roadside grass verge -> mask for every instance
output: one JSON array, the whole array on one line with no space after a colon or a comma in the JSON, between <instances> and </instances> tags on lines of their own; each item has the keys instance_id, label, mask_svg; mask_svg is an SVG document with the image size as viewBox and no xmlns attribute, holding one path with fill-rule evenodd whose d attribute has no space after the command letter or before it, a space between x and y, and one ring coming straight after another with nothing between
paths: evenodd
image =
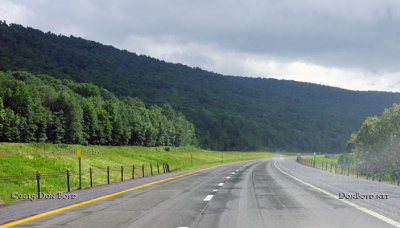
<instances>
[{"instance_id":1,"label":"roadside grass verge","mask_svg":"<svg viewBox=\"0 0 400 228\"><path fill-rule=\"evenodd\" d=\"M315 158L315 168L321 169L343 175L355 177L356 178L369 180L373 181L384 182L389 184L400 185L400 178L392 173L389 173L384 170L369 173L365 173L361 172L359 167L355 164L347 157L347 159L344 159L346 154L332 154L328 155L317 155ZM302 163L307 166L313 167L314 156L303 156L301 162Z\"/></svg>"},{"instance_id":2,"label":"roadside grass verge","mask_svg":"<svg viewBox=\"0 0 400 228\"><path fill-rule=\"evenodd\" d=\"M327 169L330 170L331 164L333 168L334 166L334 164L338 163L338 160L341 154L329 154L325 155L316 155L315 158L315 168L327 170ZM314 160L314 156L313 155L309 155L309 156L302 157L304 163L309 165L311 164L312 165Z\"/></svg>"},{"instance_id":3,"label":"roadside grass verge","mask_svg":"<svg viewBox=\"0 0 400 228\"><path fill-rule=\"evenodd\" d=\"M129 146L90 146L59 144L33 143L0 143L0 176L13 176L19 181L12 181L12 178L4 178L0 179L0 203L16 201L10 197L13 192L17 192L23 194L37 194L35 174L38 170L43 177L41 180L41 191L47 194L67 191L66 170L69 169L71 173L70 181L72 190L79 187L78 169L78 159L75 152L80 148L82 151L82 188L90 186L89 169L91 167L93 171L93 181L94 185L104 184L107 183L107 166L110 166L110 182L115 182L120 181L121 175L121 166L124 166L124 179L132 179L132 166L135 165L134 174L136 178L142 177L142 165L144 165L146 176L150 175L150 164L152 164L154 174L158 173L157 164L158 162L161 174L163 171L161 164L167 162L170 166L171 172L185 170L218 164L249 160L268 158L275 156L275 153L267 152L225 152L205 150L190 146L184 147L151 147Z\"/></svg>"}]
</instances>

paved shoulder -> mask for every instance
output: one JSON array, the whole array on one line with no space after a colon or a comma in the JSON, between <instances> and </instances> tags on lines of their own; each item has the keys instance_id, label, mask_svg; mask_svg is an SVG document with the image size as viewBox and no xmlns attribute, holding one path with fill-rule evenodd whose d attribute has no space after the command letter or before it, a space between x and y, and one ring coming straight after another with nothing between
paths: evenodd
<instances>
[{"instance_id":1,"label":"paved shoulder","mask_svg":"<svg viewBox=\"0 0 400 228\"><path fill-rule=\"evenodd\" d=\"M338 197L343 197L347 196L351 202L374 211L397 221L400 221L400 187L394 185L366 180L337 174L313 168L299 164L294 160L296 159L289 159L279 160L277 165L283 170L291 175L326 191ZM372 200L370 196L374 196ZM376 196L381 196L375 199Z\"/></svg>"}]
</instances>

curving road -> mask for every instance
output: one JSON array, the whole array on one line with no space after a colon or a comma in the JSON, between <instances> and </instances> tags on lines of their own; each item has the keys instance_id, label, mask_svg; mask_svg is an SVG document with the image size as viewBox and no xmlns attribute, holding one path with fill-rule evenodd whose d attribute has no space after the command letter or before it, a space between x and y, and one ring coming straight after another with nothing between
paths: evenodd
<instances>
[{"instance_id":1,"label":"curving road","mask_svg":"<svg viewBox=\"0 0 400 228\"><path fill-rule=\"evenodd\" d=\"M354 179L322 171L299 165L291 159L272 159L261 161L233 164L210 169L140 188L90 203L22 223L16 226L41 227L193 227L335 227L392 227L397 225L400 208L396 208L400 199L398 192L398 187ZM359 201L343 202L329 194L337 195L338 191L352 192L359 183L373 186L377 184L381 187L370 192L376 194L389 191L389 200L371 201ZM33 207L41 202L25 203L6 210L0 210L0 219L3 223L19 219L28 208ZM145 178L139 181L149 182L162 179L167 176L161 175L157 177ZM22 215L13 217L6 213L11 210L21 211ZM324 182L323 186L318 186L320 182ZM126 186L138 182L133 181ZM353 185L346 184L349 180ZM183 174L179 173L170 176ZM360 203L361 208L357 208Z\"/></svg>"}]
</instances>

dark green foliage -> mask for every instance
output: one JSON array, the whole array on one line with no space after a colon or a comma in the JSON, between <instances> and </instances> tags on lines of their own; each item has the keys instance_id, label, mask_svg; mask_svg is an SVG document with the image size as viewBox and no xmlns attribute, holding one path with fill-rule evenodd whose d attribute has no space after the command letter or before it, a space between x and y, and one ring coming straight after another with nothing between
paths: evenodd
<instances>
[{"instance_id":1,"label":"dark green foliage","mask_svg":"<svg viewBox=\"0 0 400 228\"><path fill-rule=\"evenodd\" d=\"M1 139L2 141L15 142L19 142L20 140L20 131L19 133L20 118L19 116L15 114L13 110L9 108L5 108L5 120L3 126L3 130L1 134Z\"/></svg>"},{"instance_id":2,"label":"dark green foliage","mask_svg":"<svg viewBox=\"0 0 400 228\"><path fill-rule=\"evenodd\" d=\"M57 80L45 75L35 75L25 72L0 72L0 141L13 142L43 142L62 143L116 145L145 145L149 146L188 145L194 143L194 126L184 118L176 118L182 115L177 113L169 106L168 113L163 113L161 108L156 106L147 109L140 100L131 98L119 99L109 92L91 84L81 84L66 80ZM178 135L170 129L181 128L184 133ZM85 93L84 88L88 88L90 92Z\"/></svg>"},{"instance_id":3,"label":"dark green foliage","mask_svg":"<svg viewBox=\"0 0 400 228\"><path fill-rule=\"evenodd\" d=\"M3 101L0 96L0 138L1 136L2 131L3 133L3 128L5 120L5 112L4 108Z\"/></svg>"},{"instance_id":4,"label":"dark green foliage","mask_svg":"<svg viewBox=\"0 0 400 228\"><path fill-rule=\"evenodd\" d=\"M89 83L91 83L109 90L120 96L140 97L148 105L162 105L168 103L176 110L180 111L196 126L196 135L200 145L207 148L230 150L239 150L262 149L331 152L341 152L345 149L347 137L361 125L363 119L370 115L378 114L385 108L400 100L400 95L396 93L370 92L358 92L306 83L270 79L250 78L225 76L178 64L167 63L145 56L141 56L80 38L60 36L21 26L2 23L0 27L0 70L25 70L31 72L48 74L61 79L71 79L82 83L68 86L83 97L100 96L107 100L112 100L108 92ZM136 101L127 101L128 113L131 105L137 107L129 116L113 116L112 112L103 113L103 104L95 104L98 121L97 133L91 141L103 144L114 144L118 141L128 140L130 144L155 145L166 143L178 144L186 141L184 129L190 129L186 126L178 125L172 120L163 126L158 124L164 120L151 114ZM76 141L87 141L87 126L82 126L81 130L74 132ZM116 126L125 126L129 121L130 138L122 138L128 129L122 129ZM166 131L176 137L165 138ZM183 117L175 116L177 121ZM53 102L45 99L44 103ZM7 107L7 99L3 99ZM164 114L169 116L167 109ZM160 113L157 109L151 110Z\"/></svg>"}]
</instances>

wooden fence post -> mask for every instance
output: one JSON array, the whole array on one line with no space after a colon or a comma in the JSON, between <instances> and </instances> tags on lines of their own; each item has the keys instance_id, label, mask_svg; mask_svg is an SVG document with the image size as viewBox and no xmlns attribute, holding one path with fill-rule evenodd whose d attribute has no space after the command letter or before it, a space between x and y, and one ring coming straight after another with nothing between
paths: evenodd
<instances>
[{"instance_id":1,"label":"wooden fence post","mask_svg":"<svg viewBox=\"0 0 400 228\"><path fill-rule=\"evenodd\" d=\"M40 179L40 175L39 171L36 171L36 175L37 183L38 197L36 198L40 199L41 198L41 194Z\"/></svg>"},{"instance_id":2,"label":"wooden fence post","mask_svg":"<svg viewBox=\"0 0 400 228\"><path fill-rule=\"evenodd\" d=\"M91 166L89 170L90 174L90 187L93 187L93 183L92 172L92 168Z\"/></svg>"},{"instance_id":3,"label":"wooden fence post","mask_svg":"<svg viewBox=\"0 0 400 228\"><path fill-rule=\"evenodd\" d=\"M70 173L68 169L67 170L67 189L69 193L70 191Z\"/></svg>"},{"instance_id":4,"label":"wooden fence post","mask_svg":"<svg viewBox=\"0 0 400 228\"><path fill-rule=\"evenodd\" d=\"M121 182L123 182L123 173L124 171L123 166L121 166Z\"/></svg>"},{"instance_id":5,"label":"wooden fence post","mask_svg":"<svg viewBox=\"0 0 400 228\"><path fill-rule=\"evenodd\" d=\"M150 163L150 168L151 176L153 176L153 174L152 163Z\"/></svg>"},{"instance_id":6,"label":"wooden fence post","mask_svg":"<svg viewBox=\"0 0 400 228\"><path fill-rule=\"evenodd\" d=\"M107 184L110 184L110 169L108 165L107 168Z\"/></svg>"}]
</instances>

